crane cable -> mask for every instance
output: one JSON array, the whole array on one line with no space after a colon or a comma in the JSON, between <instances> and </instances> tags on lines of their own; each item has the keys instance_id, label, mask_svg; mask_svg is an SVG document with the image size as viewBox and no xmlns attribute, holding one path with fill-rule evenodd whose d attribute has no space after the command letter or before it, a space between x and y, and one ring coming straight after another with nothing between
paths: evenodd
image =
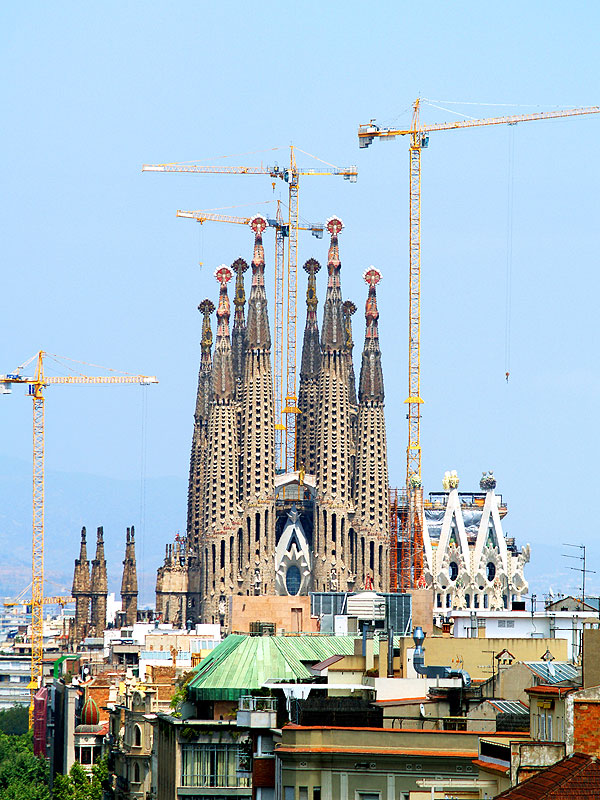
<instances>
[{"instance_id":1,"label":"crane cable","mask_svg":"<svg viewBox=\"0 0 600 800\"><path fill-rule=\"evenodd\" d=\"M511 322L512 290L513 233L514 201L514 157L515 145L514 132L515 124L507 126L509 130L508 153L508 178L507 193L506 264L505 287L505 377L507 384L510 376Z\"/></svg>"}]
</instances>

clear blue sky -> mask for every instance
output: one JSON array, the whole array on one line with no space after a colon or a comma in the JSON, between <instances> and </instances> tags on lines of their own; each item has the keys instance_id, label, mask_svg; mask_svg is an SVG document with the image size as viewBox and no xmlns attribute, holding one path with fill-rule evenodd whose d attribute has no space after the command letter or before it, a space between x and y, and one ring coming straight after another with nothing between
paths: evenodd
<instances>
[{"instance_id":1,"label":"clear blue sky","mask_svg":"<svg viewBox=\"0 0 600 800\"><path fill-rule=\"evenodd\" d=\"M406 441L408 152L405 138L358 150L357 125L370 119L403 125L415 97L515 106L444 106L475 117L598 104L598 6L590 3L352 2L323 3L76 2L4 4L0 12L0 48L3 162L0 224L3 254L0 372L10 371L40 348L80 360L158 376L160 385L145 390L148 406L145 440L148 478L181 478L181 499L171 508L172 528L161 532L165 541L185 525L185 491L199 354L201 298L217 296L214 267L251 254L252 239L244 228L176 219L175 210L243 205L243 214L269 207L256 204L286 194L283 185L272 191L270 178L141 174L143 162L192 161L211 163L221 155L242 154L224 163L284 162L290 142L335 164L359 166L356 186L335 178L305 178L301 188L301 214L313 222L338 213L347 225L341 239L343 292L360 306L355 319L356 351L362 347L365 288L360 275L372 263L381 269L380 306L391 480L403 484ZM588 543L591 569L600 555L594 515L597 498L598 402L598 252L599 116L434 134L423 156L423 217L422 436L425 491L439 490L445 469L458 469L462 490L477 489L481 471L493 468L509 508L507 531L533 547L528 575L534 590L575 588L578 576L560 556L562 542ZM142 449L142 391L136 387L54 387L47 391L47 468L140 480ZM18 392L0 399L0 458L31 460L31 403ZM512 239L511 380L505 383L507 232L510 140L514 141ZM300 258L326 259L326 240L301 239ZM77 531L63 531L67 562L75 555ZM431 121L453 118L451 114L426 106L422 116ZM140 521L138 500L121 526ZM592 591L600 590L600 567L587 581ZM273 269L272 242L267 241L268 271ZM322 302L325 280L323 270L318 288Z\"/></svg>"}]
</instances>

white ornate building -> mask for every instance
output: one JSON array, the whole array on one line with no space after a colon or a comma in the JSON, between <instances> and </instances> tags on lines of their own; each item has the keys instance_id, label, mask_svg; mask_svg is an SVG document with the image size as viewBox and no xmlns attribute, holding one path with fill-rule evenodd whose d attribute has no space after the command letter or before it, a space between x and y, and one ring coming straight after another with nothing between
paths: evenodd
<instances>
[{"instance_id":1,"label":"white ornate building","mask_svg":"<svg viewBox=\"0 0 600 800\"><path fill-rule=\"evenodd\" d=\"M496 482L492 473L484 474L480 482L481 491L476 493L458 492L458 478L455 473L446 473L443 492L429 494L429 501L424 502L424 577L426 586L434 589L434 607L440 614L449 609L482 609L499 610L512 607L512 603L528 593L528 585L524 576L524 566L530 559L530 548L528 544L519 550L514 539L506 537L501 524L507 512L501 496L495 493Z\"/></svg>"}]
</instances>

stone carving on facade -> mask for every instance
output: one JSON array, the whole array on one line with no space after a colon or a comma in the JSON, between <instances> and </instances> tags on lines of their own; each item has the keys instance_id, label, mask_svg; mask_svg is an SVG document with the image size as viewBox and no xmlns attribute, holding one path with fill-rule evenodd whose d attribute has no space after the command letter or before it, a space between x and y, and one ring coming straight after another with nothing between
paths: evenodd
<instances>
[{"instance_id":1,"label":"stone carving on facade","mask_svg":"<svg viewBox=\"0 0 600 800\"><path fill-rule=\"evenodd\" d=\"M294 504L288 514L287 522L276 546L275 559L276 581L276 592L281 595L296 594L307 594L310 588L311 566L311 556L309 544L301 522L297 508Z\"/></svg>"}]
</instances>

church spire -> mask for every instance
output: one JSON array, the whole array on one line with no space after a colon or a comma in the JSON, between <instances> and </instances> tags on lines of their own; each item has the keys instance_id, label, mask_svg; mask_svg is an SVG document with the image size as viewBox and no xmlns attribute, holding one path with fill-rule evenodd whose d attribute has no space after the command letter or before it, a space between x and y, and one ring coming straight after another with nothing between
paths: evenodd
<instances>
[{"instance_id":1,"label":"church spire","mask_svg":"<svg viewBox=\"0 0 600 800\"><path fill-rule=\"evenodd\" d=\"M235 384L229 326L230 314L230 303L227 291L227 283L231 280L233 273L227 266L223 265L216 270L215 275L220 285L220 293L217 314L218 323L212 375L213 393L216 402L233 399L235 394Z\"/></svg>"},{"instance_id":2,"label":"church spire","mask_svg":"<svg viewBox=\"0 0 600 800\"><path fill-rule=\"evenodd\" d=\"M377 306L376 287L381 279L381 273L371 266L363 275L365 281L369 287L368 297L366 302L365 317L366 321L365 342L362 357L359 388L359 396L360 402L375 400L383 403L384 397L384 388L381 361L381 354L379 345L378 322L379 314Z\"/></svg>"},{"instance_id":3,"label":"church spire","mask_svg":"<svg viewBox=\"0 0 600 800\"><path fill-rule=\"evenodd\" d=\"M104 550L103 527L98 527L97 531L96 554L91 566L91 624L96 636L101 636L106 626L107 604L107 596L108 592L106 563Z\"/></svg>"},{"instance_id":4,"label":"church spire","mask_svg":"<svg viewBox=\"0 0 600 800\"><path fill-rule=\"evenodd\" d=\"M349 401L352 406L357 404L355 379L355 375L353 363L353 349L354 345L352 331L352 317L355 313L357 309L355 304L352 301L348 300L342 304L342 308L345 336L345 348L348 376Z\"/></svg>"},{"instance_id":5,"label":"church spire","mask_svg":"<svg viewBox=\"0 0 600 800\"><path fill-rule=\"evenodd\" d=\"M135 538L134 526L127 528L125 557L123 563L124 567L123 571L121 588L122 608L125 626L133 626L137 620L137 603L138 591L136 561L135 548Z\"/></svg>"},{"instance_id":6,"label":"church spire","mask_svg":"<svg viewBox=\"0 0 600 800\"><path fill-rule=\"evenodd\" d=\"M337 217L331 217L326 224L331 237L328 258L328 281L321 336L321 363L318 387L318 409L316 415L317 442L316 455L316 480L317 488L315 512L313 591L326 591L336 585L343 591L354 588L350 554L350 516L352 511L351 422L348 382L348 375L343 318L338 237L343 225Z\"/></svg>"},{"instance_id":7,"label":"church spire","mask_svg":"<svg viewBox=\"0 0 600 800\"><path fill-rule=\"evenodd\" d=\"M323 324L321 338L322 349L337 350L344 348L341 284L340 276L341 266L339 251L338 237L344 225L338 217L330 217L327 222L327 229L331 236L328 258L328 284L324 308Z\"/></svg>"},{"instance_id":8,"label":"church spire","mask_svg":"<svg viewBox=\"0 0 600 800\"><path fill-rule=\"evenodd\" d=\"M244 274L249 268L247 263L242 257L234 261L231 267L236 274L236 278L234 304L235 308L234 321L232 335L232 347L233 365L236 382L236 391L239 399L243 379L246 348L246 332L245 309L246 298L244 284Z\"/></svg>"},{"instance_id":9,"label":"church spire","mask_svg":"<svg viewBox=\"0 0 600 800\"><path fill-rule=\"evenodd\" d=\"M212 300L206 299L199 304L198 309L203 316L201 346L201 359L198 378L198 383L190 461L188 492L187 536L192 546L197 546L198 540L200 534L203 484L203 471L205 458L206 440L206 434L212 391L212 362L211 351L213 340L210 317L215 308Z\"/></svg>"},{"instance_id":10,"label":"church spire","mask_svg":"<svg viewBox=\"0 0 600 800\"><path fill-rule=\"evenodd\" d=\"M267 226L267 220L258 214L251 220L250 225L255 235L254 253L252 261L252 284L248 306L247 333L247 350L253 349L270 350L271 343L264 278L265 261L262 240L262 234Z\"/></svg>"},{"instance_id":11,"label":"church spire","mask_svg":"<svg viewBox=\"0 0 600 800\"><path fill-rule=\"evenodd\" d=\"M306 295L306 301L307 311L301 363L300 376L317 376L320 368L321 353L320 348L317 314L318 301L316 291L316 275L321 269L319 262L312 258L304 264L303 268L308 274L308 285Z\"/></svg>"},{"instance_id":12,"label":"church spire","mask_svg":"<svg viewBox=\"0 0 600 800\"><path fill-rule=\"evenodd\" d=\"M250 224L255 236L254 253L252 264L252 284L248 306L247 329L247 344L241 409L240 500L244 508L245 516L238 552L240 575L237 589L241 594L274 585L275 517L274 487L275 483L275 430L273 386L270 352L271 344L265 287L265 266L262 235L267 225L265 218L256 215Z\"/></svg>"},{"instance_id":13,"label":"church spire","mask_svg":"<svg viewBox=\"0 0 600 800\"><path fill-rule=\"evenodd\" d=\"M76 603L75 616L73 628L73 640L77 646L82 638L86 635L88 624L90 600L90 584L89 563L87 553L86 532L86 528L82 526L79 558L75 560L74 575L72 587L72 595L75 599Z\"/></svg>"},{"instance_id":14,"label":"church spire","mask_svg":"<svg viewBox=\"0 0 600 800\"><path fill-rule=\"evenodd\" d=\"M211 396L212 370L212 356L211 351L213 340L210 317L215 309L214 303L209 299L205 299L199 304L198 309L203 316L201 346L201 360L196 411L197 421L199 416L204 422L207 419Z\"/></svg>"},{"instance_id":15,"label":"church spire","mask_svg":"<svg viewBox=\"0 0 600 800\"><path fill-rule=\"evenodd\" d=\"M374 581L374 590L387 591L389 583L389 557L390 535L389 504L389 486L384 408L384 391L378 330L378 316L376 286L381 279L381 273L371 266L362 276L369 287L365 310L366 328L359 384L359 395L356 470L356 514L355 521L359 535L365 544L365 557L359 559L357 566L357 581L361 582Z\"/></svg>"},{"instance_id":16,"label":"church spire","mask_svg":"<svg viewBox=\"0 0 600 800\"><path fill-rule=\"evenodd\" d=\"M305 263L303 268L308 274L308 284L306 296L307 313L304 334L300 373L300 382L298 398L298 406L301 412L297 419L297 444L296 463L300 469L303 465L306 472L314 475L316 471L316 415L318 403L318 381L321 363L321 353L317 315L316 275L322 266L312 257Z\"/></svg>"}]
</instances>

